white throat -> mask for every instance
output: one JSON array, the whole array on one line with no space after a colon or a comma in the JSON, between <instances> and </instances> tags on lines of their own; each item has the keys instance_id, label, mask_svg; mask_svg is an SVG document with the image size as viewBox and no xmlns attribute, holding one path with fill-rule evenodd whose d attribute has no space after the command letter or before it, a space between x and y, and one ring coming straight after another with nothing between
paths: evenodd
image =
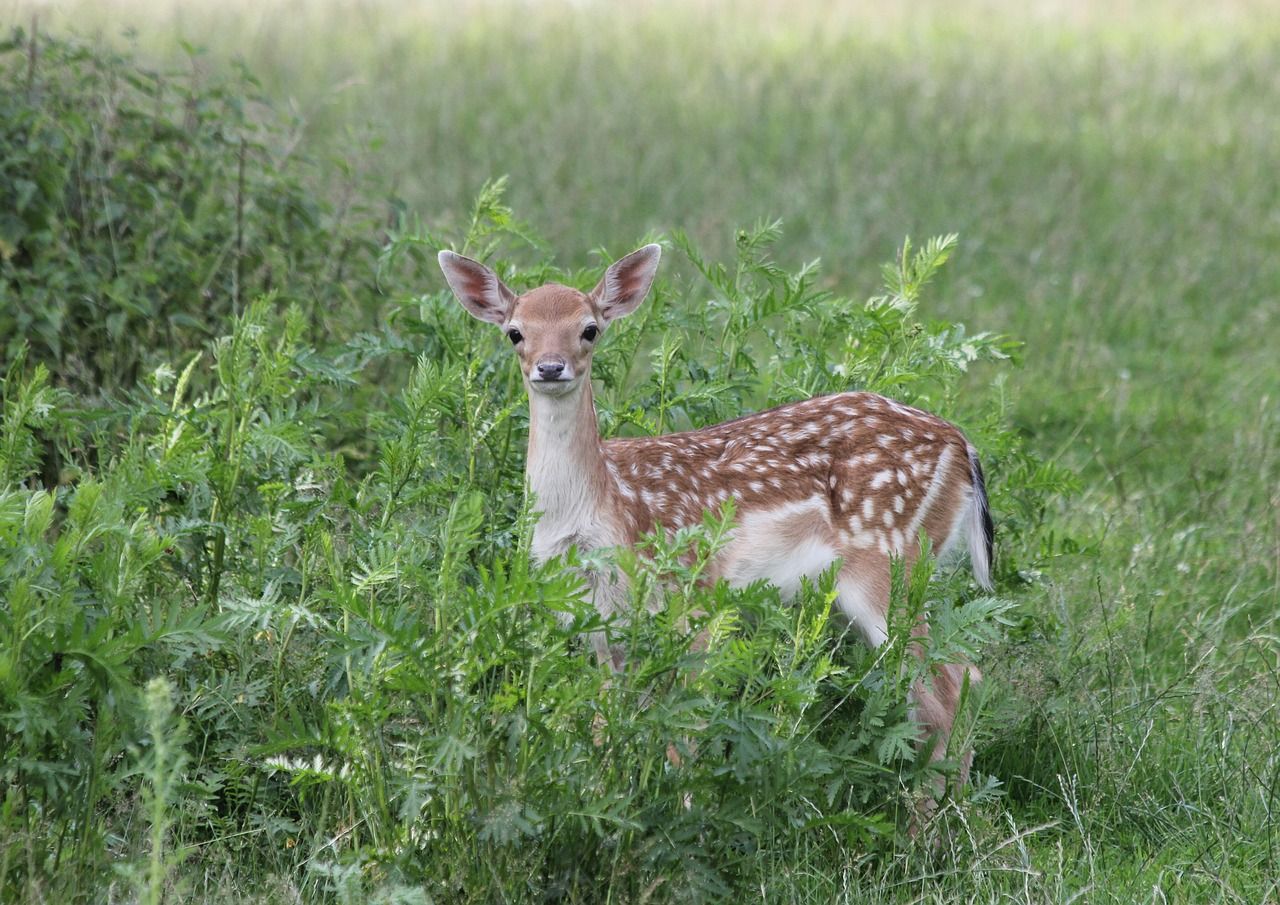
<instances>
[{"instance_id":1,"label":"white throat","mask_svg":"<svg viewBox=\"0 0 1280 905\"><path fill-rule=\"evenodd\" d=\"M578 387L560 396L550 396L534 391L530 391L530 432L526 471L530 489L536 496L535 508L540 514L533 541L533 554L540 560L562 553L571 545L587 549L619 543L623 539L615 529L613 506L610 497L611 481L600 445L595 412L588 379L586 375Z\"/></svg>"}]
</instances>

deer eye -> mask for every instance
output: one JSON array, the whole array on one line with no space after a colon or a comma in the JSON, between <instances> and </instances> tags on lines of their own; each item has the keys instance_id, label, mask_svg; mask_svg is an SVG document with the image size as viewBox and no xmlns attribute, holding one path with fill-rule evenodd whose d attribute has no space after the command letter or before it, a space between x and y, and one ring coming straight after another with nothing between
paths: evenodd
<instances>
[{"instance_id":1,"label":"deer eye","mask_svg":"<svg viewBox=\"0 0 1280 905\"><path fill-rule=\"evenodd\" d=\"M513 345L519 344L523 339L523 334L517 329L513 328L507 331L507 335Z\"/></svg>"},{"instance_id":2,"label":"deer eye","mask_svg":"<svg viewBox=\"0 0 1280 905\"><path fill-rule=\"evenodd\" d=\"M594 324L590 324L583 329L582 338L588 342L593 342L598 334L598 327Z\"/></svg>"}]
</instances>

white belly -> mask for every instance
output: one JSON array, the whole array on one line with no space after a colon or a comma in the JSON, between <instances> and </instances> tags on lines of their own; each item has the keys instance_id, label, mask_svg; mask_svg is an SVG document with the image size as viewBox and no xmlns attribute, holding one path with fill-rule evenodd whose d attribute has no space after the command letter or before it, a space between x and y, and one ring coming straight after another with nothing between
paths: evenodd
<instances>
[{"instance_id":1,"label":"white belly","mask_svg":"<svg viewBox=\"0 0 1280 905\"><path fill-rule=\"evenodd\" d=\"M838 553L823 530L801 530L802 525L821 526L826 522L826 501L818 496L807 501L786 504L772 509L749 512L743 515L733 533L733 538L721 556L719 574L733 586L740 587L765 579L779 588L785 600L798 594L803 577L814 580L836 560Z\"/></svg>"}]
</instances>

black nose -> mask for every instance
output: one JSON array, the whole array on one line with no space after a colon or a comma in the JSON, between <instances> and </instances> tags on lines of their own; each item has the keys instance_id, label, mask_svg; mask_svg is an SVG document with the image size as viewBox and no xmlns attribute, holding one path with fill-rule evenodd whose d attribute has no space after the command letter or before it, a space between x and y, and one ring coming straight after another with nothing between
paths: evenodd
<instances>
[{"instance_id":1,"label":"black nose","mask_svg":"<svg viewBox=\"0 0 1280 905\"><path fill-rule=\"evenodd\" d=\"M538 362L537 369L539 378L543 380L554 380L559 379L565 368L565 363L561 361L550 361L546 362Z\"/></svg>"}]
</instances>

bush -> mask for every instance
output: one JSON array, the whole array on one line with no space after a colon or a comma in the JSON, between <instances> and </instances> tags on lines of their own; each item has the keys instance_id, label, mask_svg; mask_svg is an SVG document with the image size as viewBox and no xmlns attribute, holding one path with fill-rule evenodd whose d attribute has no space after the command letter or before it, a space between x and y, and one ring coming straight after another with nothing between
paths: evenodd
<instances>
[{"instance_id":1,"label":"bush","mask_svg":"<svg viewBox=\"0 0 1280 905\"><path fill-rule=\"evenodd\" d=\"M5 228L4 284L31 346L10 345L0 425L0 765L6 790L0 821L0 867L7 896L93 898L116 883L146 901L222 896L360 901L706 900L744 892L803 857L846 866L867 863L900 845L912 794L952 765L918 762L905 692L928 662L980 655L1007 617L1008 602L977 596L963 574L897 580L891 642L875 652L847 642L829 620L832 574L784 608L770 587L731 590L699 579L730 521L717 519L634 552L598 553L631 576L636 617L610 627L580 601L574 561L532 565L521 467L527 409L508 347L458 308L433 270L417 274L437 291L397 295L386 327L358 333L359 313L328 325L326 304L374 285L376 274L407 273L445 244L504 261L502 278L518 289L553 279L591 286L600 273L564 273L531 251L538 243L502 203L500 182L484 190L467 225L451 236L404 227L392 233L376 264L363 244L346 275L316 289L322 227L332 214L288 173L255 169L238 190L239 160L279 150L247 141L245 107L225 84L186 94L131 72L127 61L44 40L34 71L59 58L67 66L0 100L7 110L0 166L35 185ZM735 262L708 262L686 238L674 238L698 276L667 272L640 313L618 324L596 358L604 432L650 433L709 423L782 401L855 387L883 391L959 420L984 451L1003 532L997 578L1007 590L1037 561L1039 517L1063 476L1029 458L999 407L971 401L960 389L972 361L1004 362L1014 347L1005 339L919 318L920 292L954 247L952 237L931 242L885 268L886 294L862 305L820 287L816 262L791 272L770 259L776 223L740 232ZM621 632L630 658L618 676L597 666L579 637L599 627ZM927 609L936 628L923 664L904 654L912 614ZM89 123L85 97L114 99L108 132ZM228 262L228 225L241 216L254 240ZM192 128L174 131L172 98L194 107ZM59 482L38 481L51 449L63 466ZM707 651L691 651L687 621L709 631ZM981 781L964 794L973 802L991 792Z\"/></svg>"},{"instance_id":2,"label":"bush","mask_svg":"<svg viewBox=\"0 0 1280 905\"><path fill-rule=\"evenodd\" d=\"M270 291L304 310L312 337L325 335L335 324L359 323L374 293L370 259L379 241L373 207L352 201L368 191L349 166L336 191L320 192L316 165L297 151L302 125L277 114L257 96L257 82L243 69L212 75L203 72L193 50L186 72L156 72L121 54L76 42L15 31L0 47L0 338L0 368L5 368L26 344L32 360L47 364L58 385L89 393L129 388L156 363L177 361L215 336L250 300Z\"/></svg>"}]
</instances>

